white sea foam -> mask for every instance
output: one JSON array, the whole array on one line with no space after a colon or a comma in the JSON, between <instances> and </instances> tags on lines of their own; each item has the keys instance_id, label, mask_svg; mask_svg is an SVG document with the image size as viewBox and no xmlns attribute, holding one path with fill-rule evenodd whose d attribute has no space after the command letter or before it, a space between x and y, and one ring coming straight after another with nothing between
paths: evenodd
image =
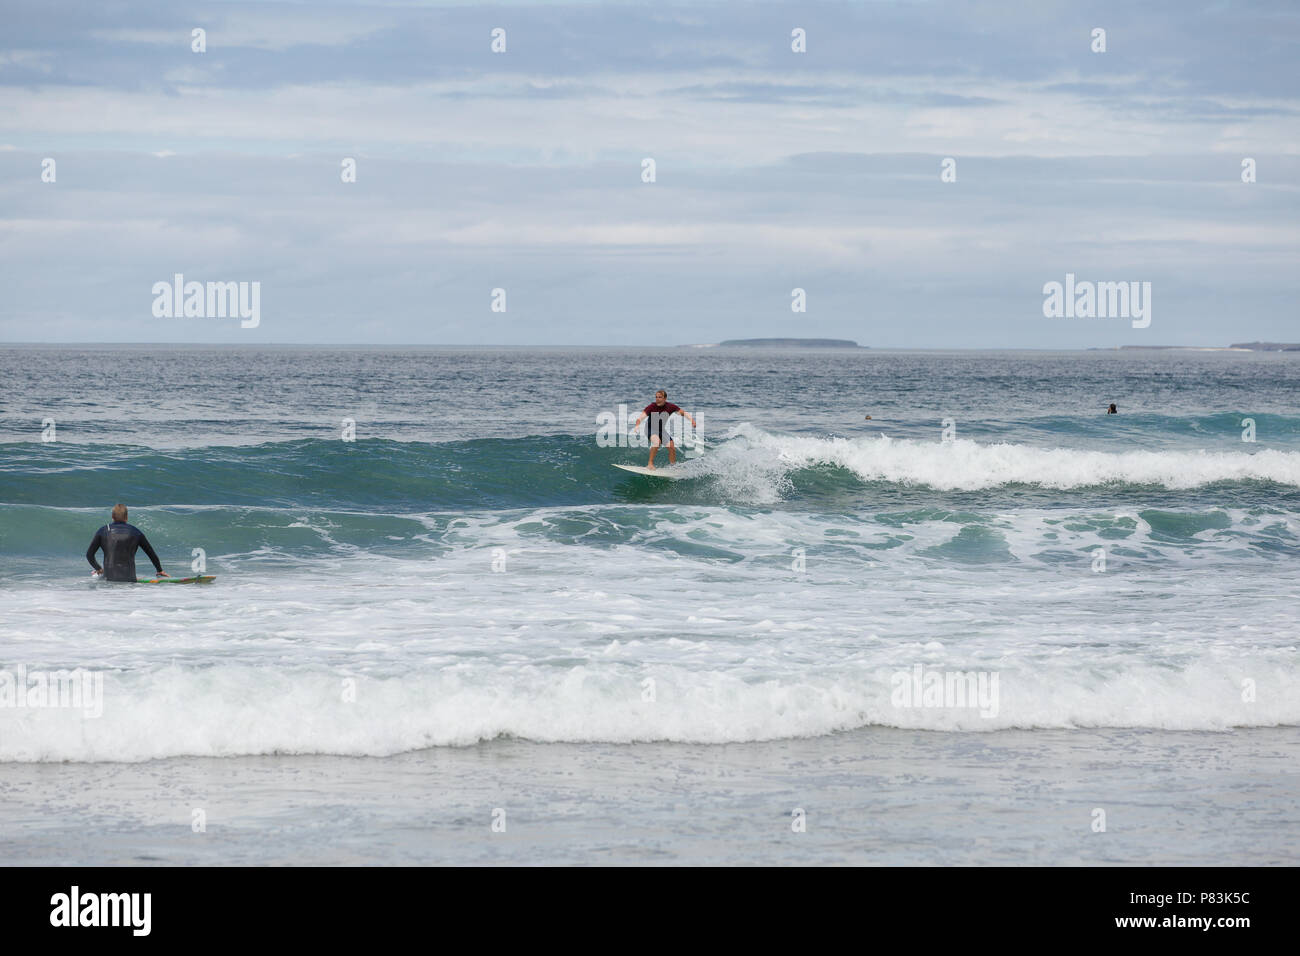
<instances>
[{"instance_id":1,"label":"white sea foam","mask_svg":"<svg viewBox=\"0 0 1300 956\"><path fill-rule=\"evenodd\" d=\"M545 742L610 742L663 741L721 743L813 736L870 725L952 731L1119 726L1201 730L1300 723L1300 683L1295 667L1256 656L1227 662L1202 659L1178 669L1142 666L1100 672L1061 661L1035 668L999 667L999 702L995 716L969 707L904 707L892 698L891 678L908 667L858 667L835 676L775 677L753 681L730 674L670 667L463 668L380 679L356 678L354 703L343 699L345 674L222 665L201 670L169 666L152 672L110 675L101 719L52 710L0 710L0 761L134 761L178 755L302 754L383 755L441 745L465 745L505 735ZM1243 703L1240 683L1253 675L1257 683L1256 702ZM655 700L644 700L646 679L654 679Z\"/></svg>"},{"instance_id":2,"label":"white sea foam","mask_svg":"<svg viewBox=\"0 0 1300 956\"><path fill-rule=\"evenodd\" d=\"M1255 451L1162 449L1115 452L1006 443L987 444L960 438L950 442L895 439L884 436L851 439L808 437L770 433L751 425L741 425L708 455L687 466L694 471L714 476L737 497L748 494L763 503L779 498L783 484L795 470L827 464L844 468L866 481L882 481L947 490L980 490L1016 483L1064 490L1119 483L1189 489L1225 481L1264 480L1300 488L1300 452L1263 448Z\"/></svg>"},{"instance_id":3,"label":"white sea foam","mask_svg":"<svg viewBox=\"0 0 1300 956\"><path fill-rule=\"evenodd\" d=\"M0 760L139 760L165 756L282 753L385 754L511 735L541 741L633 741L734 742L817 735L874 724L947 731L1114 726L1209 730L1240 726L1300 725L1300 659L1295 646L1290 562L1242 541L1267 530L1295 546L1273 516L1228 509L1205 531L1161 541L1138 516L1040 510L957 520L922 517L895 522L784 511L760 517L720 507L642 506L635 533L625 541L593 546L583 524L608 531L626 505L469 515L427 558L340 553L279 565L272 575L258 556L220 558L212 588L8 587L4 665L106 671L103 714L0 707ZM916 666L999 675L998 711L894 706L891 678ZM962 532L978 528L976 546L1007 558L994 566L963 564ZM1106 573L1093 573L1089 554L1099 544L1112 550ZM503 573L491 571L497 548L509 554ZM344 702L345 679L356 679L356 702Z\"/></svg>"}]
</instances>

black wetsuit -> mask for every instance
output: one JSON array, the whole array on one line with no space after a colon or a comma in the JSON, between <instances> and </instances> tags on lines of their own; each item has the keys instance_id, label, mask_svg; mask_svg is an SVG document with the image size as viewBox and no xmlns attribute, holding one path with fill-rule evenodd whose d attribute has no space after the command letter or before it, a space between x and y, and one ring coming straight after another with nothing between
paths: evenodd
<instances>
[{"instance_id":1,"label":"black wetsuit","mask_svg":"<svg viewBox=\"0 0 1300 956\"><path fill-rule=\"evenodd\" d=\"M104 578L109 581L136 582L135 553L141 547L161 575L162 569L159 559L143 533L128 523L115 521L100 528L96 533L86 553L87 560L97 570L101 569L95 558L96 552L102 548L104 555Z\"/></svg>"}]
</instances>

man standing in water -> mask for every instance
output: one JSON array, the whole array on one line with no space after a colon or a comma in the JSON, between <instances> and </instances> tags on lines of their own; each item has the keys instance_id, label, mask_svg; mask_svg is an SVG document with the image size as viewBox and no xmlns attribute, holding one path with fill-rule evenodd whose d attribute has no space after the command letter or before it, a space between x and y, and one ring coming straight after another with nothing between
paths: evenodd
<instances>
[{"instance_id":1,"label":"man standing in water","mask_svg":"<svg viewBox=\"0 0 1300 956\"><path fill-rule=\"evenodd\" d=\"M132 525L126 523L128 512L124 504L118 503L112 509L112 522L97 531L86 553L86 558L95 570L92 574L103 575L107 581L136 583L135 552L141 547L153 564L159 577L167 577L154 550L143 533ZM94 555L101 549L104 553L104 567L99 566Z\"/></svg>"},{"instance_id":2,"label":"man standing in water","mask_svg":"<svg viewBox=\"0 0 1300 956\"><path fill-rule=\"evenodd\" d=\"M647 466L650 470L655 468L654 460L661 444L667 443L670 466L676 462L676 449L667 420L674 414L680 414L689 421L693 427L698 427L695 419L679 407L666 401L666 390L660 390L655 393L655 401L644 409L632 425L632 430L637 431L643 418L649 418L647 430L650 441L649 461Z\"/></svg>"}]
</instances>

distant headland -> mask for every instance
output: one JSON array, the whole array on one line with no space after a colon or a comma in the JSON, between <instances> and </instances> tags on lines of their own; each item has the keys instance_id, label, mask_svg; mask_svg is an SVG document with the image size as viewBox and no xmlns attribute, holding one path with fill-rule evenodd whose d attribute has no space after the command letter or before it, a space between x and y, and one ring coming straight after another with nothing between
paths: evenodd
<instances>
[{"instance_id":1,"label":"distant headland","mask_svg":"<svg viewBox=\"0 0 1300 956\"><path fill-rule=\"evenodd\" d=\"M693 347L759 347L782 348L866 348L851 340L816 338L758 338L754 339L725 340L715 345L702 345Z\"/></svg>"}]
</instances>

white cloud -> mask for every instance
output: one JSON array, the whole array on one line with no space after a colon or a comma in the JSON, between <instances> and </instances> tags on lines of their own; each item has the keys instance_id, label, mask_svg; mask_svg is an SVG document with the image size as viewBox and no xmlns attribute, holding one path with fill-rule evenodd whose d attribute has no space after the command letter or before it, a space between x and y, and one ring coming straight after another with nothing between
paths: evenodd
<instances>
[{"instance_id":1,"label":"white cloud","mask_svg":"<svg viewBox=\"0 0 1300 956\"><path fill-rule=\"evenodd\" d=\"M717 79L719 74L663 75L583 77L582 84L599 90L579 97L529 96L530 84L556 84L558 77L489 77L405 86L345 84L297 85L251 90L182 85L178 94L75 87L42 87L13 99L0 121L0 134L32 136L128 136L147 149L159 147L151 138L184 136L207 144L260 142L269 146L365 143L372 154L418 146L434 147L452 156L499 154L592 158L657 156L695 164L753 165L808 152L926 152L966 157L1007 155L1068 156L1138 155L1203 150L1208 142L1224 150L1250 143L1270 152L1300 153L1293 118L1265 113L1236 123L1140 120L1122 105L1106 106L1074 95L998 85L963 91L999 101L992 105L916 109L867 99L855 106L698 100L674 90ZM908 90L917 94L949 92L938 80L911 80Z\"/></svg>"},{"instance_id":2,"label":"white cloud","mask_svg":"<svg viewBox=\"0 0 1300 956\"><path fill-rule=\"evenodd\" d=\"M172 29L123 27L91 30L88 35L102 42L190 48L192 29L201 27L206 31L208 51L245 48L281 51L302 45L343 46L381 31L395 22L394 18L381 8L369 8L365 15L313 5L309 13L264 9L254 10L208 9L191 24Z\"/></svg>"}]
</instances>

